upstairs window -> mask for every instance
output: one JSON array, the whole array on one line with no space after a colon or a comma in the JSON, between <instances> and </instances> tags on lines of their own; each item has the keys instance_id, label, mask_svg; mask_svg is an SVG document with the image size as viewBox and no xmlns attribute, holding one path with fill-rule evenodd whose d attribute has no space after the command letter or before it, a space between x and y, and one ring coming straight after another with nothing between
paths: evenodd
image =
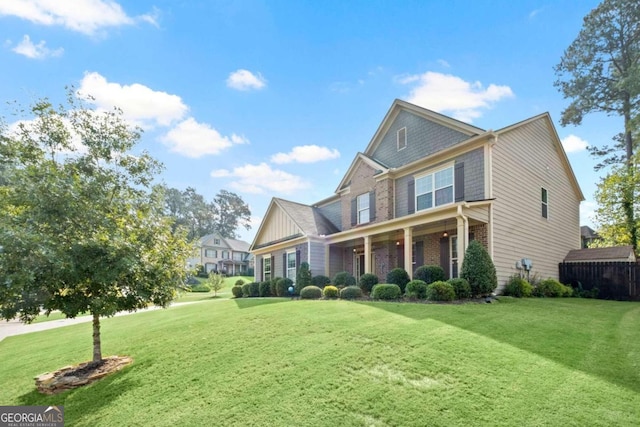
<instances>
[{"instance_id":1,"label":"upstairs window","mask_svg":"<svg viewBox=\"0 0 640 427\"><path fill-rule=\"evenodd\" d=\"M217 256L217 250L207 249L205 251L205 257L210 258L216 258Z\"/></svg>"},{"instance_id":2,"label":"upstairs window","mask_svg":"<svg viewBox=\"0 0 640 427\"><path fill-rule=\"evenodd\" d=\"M543 188L541 188L541 199L542 217L544 218L548 218L548 193L547 189Z\"/></svg>"},{"instance_id":3,"label":"upstairs window","mask_svg":"<svg viewBox=\"0 0 640 427\"><path fill-rule=\"evenodd\" d=\"M397 131L397 150L399 151L407 147L407 130L405 126Z\"/></svg>"},{"instance_id":4,"label":"upstairs window","mask_svg":"<svg viewBox=\"0 0 640 427\"><path fill-rule=\"evenodd\" d=\"M360 224L368 223L370 220L370 199L369 193L358 195L357 200L357 223Z\"/></svg>"},{"instance_id":5,"label":"upstairs window","mask_svg":"<svg viewBox=\"0 0 640 427\"><path fill-rule=\"evenodd\" d=\"M214 244L216 245L220 245L220 239L215 238L214 240Z\"/></svg>"},{"instance_id":6,"label":"upstairs window","mask_svg":"<svg viewBox=\"0 0 640 427\"><path fill-rule=\"evenodd\" d=\"M451 166L420 177L415 179L415 201L416 211L424 210L454 202L454 168Z\"/></svg>"}]
</instances>

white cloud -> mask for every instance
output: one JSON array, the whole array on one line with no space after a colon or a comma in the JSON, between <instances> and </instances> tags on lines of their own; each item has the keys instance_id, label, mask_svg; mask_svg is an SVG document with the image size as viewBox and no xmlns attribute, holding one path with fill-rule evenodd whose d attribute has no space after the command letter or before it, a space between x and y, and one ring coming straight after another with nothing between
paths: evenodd
<instances>
[{"instance_id":1,"label":"white cloud","mask_svg":"<svg viewBox=\"0 0 640 427\"><path fill-rule=\"evenodd\" d=\"M438 59L437 62L440 65L445 68L450 68L450 64L445 60L443 59Z\"/></svg>"},{"instance_id":2,"label":"white cloud","mask_svg":"<svg viewBox=\"0 0 640 427\"><path fill-rule=\"evenodd\" d=\"M341 153L336 149L330 149L326 147L322 147L315 145L306 145L302 146L295 146L290 153L277 153L270 158L273 163L280 164L295 162L302 163L312 163L332 159L339 158Z\"/></svg>"},{"instance_id":3,"label":"white cloud","mask_svg":"<svg viewBox=\"0 0 640 427\"><path fill-rule=\"evenodd\" d=\"M132 24L139 20L157 24L154 14L148 14L133 18L127 15L119 4L112 0L30 0L8 1L0 1L0 15L14 16L31 22L35 24L50 26L58 25L83 34L92 35L105 28Z\"/></svg>"},{"instance_id":4,"label":"white cloud","mask_svg":"<svg viewBox=\"0 0 640 427\"><path fill-rule=\"evenodd\" d=\"M581 202L580 207L580 225L586 225L595 228L594 224L595 212L598 206L595 202L590 200L586 200Z\"/></svg>"},{"instance_id":5,"label":"white cloud","mask_svg":"<svg viewBox=\"0 0 640 427\"><path fill-rule=\"evenodd\" d=\"M160 138L161 141L170 147L170 150L191 158L198 158L207 155L216 155L235 144L246 143L246 139L233 134L230 138L223 136L215 129L205 123L200 123L191 117L189 117L170 130L166 135Z\"/></svg>"},{"instance_id":6,"label":"white cloud","mask_svg":"<svg viewBox=\"0 0 640 427\"><path fill-rule=\"evenodd\" d=\"M67 118L61 118L62 123L69 135L67 141L69 145L68 147L55 146L54 150L56 154L70 156L76 154L83 154L88 153L87 146L83 144L81 136L76 132ZM7 131L9 135L18 138L23 131L23 129L31 135L31 137L42 142L50 140L45 132L41 133L40 130L42 129L40 123L37 119L33 119L29 120L19 120L8 125ZM40 148L44 148L43 144Z\"/></svg>"},{"instance_id":7,"label":"white cloud","mask_svg":"<svg viewBox=\"0 0 640 427\"><path fill-rule=\"evenodd\" d=\"M588 147L588 142L575 135L571 134L561 140L564 149L566 153L578 152L584 150Z\"/></svg>"},{"instance_id":8,"label":"white cloud","mask_svg":"<svg viewBox=\"0 0 640 427\"><path fill-rule=\"evenodd\" d=\"M457 119L468 122L480 117L483 109L491 108L492 104L502 99L513 97L513 92L509 87L492 84L485 88L480 82L468 82L456 76L434 72L427 72L423 74L404 76L397 80L403 84L416 84L411 90L407 101L442 113L450 114Z\"/></svg>"},{"instance_id":9,"label":"white cloud","mask_svg":"<svg viewBox=\"0 0 640 427\"><path fill-rule=\"evenodd\" d=\"M264 88L266 85L266 81L259 72L257 75L249 71L244 69L240 69L236 71L231 73L228 78L226 82L228 87L239 90L244 91L254 89L258 90Z\"/></svg>"},{"instance_id":10,"label":"white cloud","mask_svg":"<svg viewBox=\"0 0 640 427\"><path fill-rule=\"evenodd\" d=\"M541 8L533 10L529 14L529 19L531 19L535 18L538 14L542 12L544 10Z\"/></svg>"},{"instance_id":11,"label":"white cloud","mask_svg":"<svg viewBox=\"0 0 640 427\"><path fill-rule=\"evenodd\" d=\"M210 175L214 178L237 178L237 180L229 184L233 189L247 193L261 194L268 193L277 193L290 194L303 189L309 188L310 184L301 177L290 174L281 170L273 169L267 164L263 162L257 165L247 164L243 166L237 167L232 170L222 169L212 171Z\"/></svg>"},{"instance_id":12,"label":"white cloud","mask_svg":"<svg viewBox=\"0 0 640 427\"><path fill-rule=\"evenodd\" d=\"M136 83L130 85L108 82L106 78L95 72L86 73L80 84L79 94L89 102L103 109L121 108L126 118L130 121L144 128L149 128L155 125L168 126L172 123L183 118L189 110L179 96L160 91L155 91L146 86Z\"/></svg>"},{"instance_id":13,"label":"white cloud","mask_svg":"<svg viewBox=\"0 0 640 427\"><path fill-rule=\"evenodd\" d=\"M64 53L64 48L53 49L53 50L46 47L46 43L43 39L37 44L33 43L28 35L24 35L22 41L11 50L14 52L32 59L43 59L49 57L55 57L60 56Z\"/></svg>"}]
</instances>

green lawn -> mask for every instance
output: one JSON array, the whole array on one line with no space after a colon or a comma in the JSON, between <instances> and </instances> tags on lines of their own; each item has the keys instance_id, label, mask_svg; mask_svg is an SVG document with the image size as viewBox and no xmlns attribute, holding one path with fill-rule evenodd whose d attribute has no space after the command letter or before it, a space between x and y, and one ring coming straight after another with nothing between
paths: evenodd
<instances>
[{"instance_id":1,"label":"green lawn","mask_svg":"<svg viewBox=\"0 0 640 427\"><path fill-rule=\"evenodd\" d=\"M34 390L33 376L91 358L91 324L85 324L9 338L0 343L0 405L65 405L66 426L250 426L479 426L611 426L640 425L640 303L574 299L504 299L498 304L443 305L276 299L218 299L174 308L103 320L103 354L132 355L133 365L88 387L47 398Z\"/></svg>"}]
</instances>

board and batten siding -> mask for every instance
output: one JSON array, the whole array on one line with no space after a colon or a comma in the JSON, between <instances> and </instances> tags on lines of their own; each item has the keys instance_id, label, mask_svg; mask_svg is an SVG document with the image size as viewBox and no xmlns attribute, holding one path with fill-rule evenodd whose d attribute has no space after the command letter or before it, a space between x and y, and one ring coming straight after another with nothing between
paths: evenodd
<instances>
[{"instance_id":1,"label":"board and batten siding","mask_svg":"<svg viewBox=\"0 0 640 427\"><path fill-rule=\"evenodd\" d=\"M493 148L493 195L495 199L493 207L493 255L498 277L499 290L510 276L517 273L516 262L523 258L530 258L533 264L531 275L537 273L540 278L558 278L558 265L571 249L580 248L580 228L579 217L580 195L576 192L562 158L561 149L555 141L555 134L546 118L542 117L500 134ZM541 188L548 189L548 218L542 218Z\"/></svg>"},{"instance_id":2,"label":"board and batten siding","mask_svg":"<svg viewBox=\"0 0 640 427\"><path fill-rule=\"evenodd\" d=\"M256 245L265 244L283 239L289 237L297 235L303 232L288 215L281 209L278 207L271 212L270 217L266 220L264 229L262 230L256 242Z\"/></svg>"}]
</instances>

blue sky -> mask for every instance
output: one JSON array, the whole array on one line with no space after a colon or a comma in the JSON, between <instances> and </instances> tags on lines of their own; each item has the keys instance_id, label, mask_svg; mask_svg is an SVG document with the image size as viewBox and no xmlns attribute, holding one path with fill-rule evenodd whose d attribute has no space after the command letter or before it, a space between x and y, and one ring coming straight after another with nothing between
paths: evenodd
<instances>
[{"instance_id":1,"label":"blue sky","mask_svg":"<svg viewBox=\"0 0 640 427\"><path fill-rule=\"evenodd\" d=\"M586 199L581 209L582 224L592 225L593 194L600 175L593 170L595 162L584 149L587 144L603 145L622 129L622 119L595 114L587 116L580 127L560 127L560 113L568 103L555 88L553 67L579 32L583 17L599 3L587 0L399 1L224 1L0 0L0 91L3 101L16 100L25 104L43 96L62 101L65 85L72 85L93 96L95 108L122 107L127 118L145 129L140 148L148 150L166 165L160 180L180 190L192 185L210 201L221 188L238 193L251 206L254 226L249 232L241 230L241 237L251 242L272 196L310 204L331 195L358 151L364 150L396 97L488 129L498 129L546 111L551 114Z\"/></svg>"}]
</instances>

